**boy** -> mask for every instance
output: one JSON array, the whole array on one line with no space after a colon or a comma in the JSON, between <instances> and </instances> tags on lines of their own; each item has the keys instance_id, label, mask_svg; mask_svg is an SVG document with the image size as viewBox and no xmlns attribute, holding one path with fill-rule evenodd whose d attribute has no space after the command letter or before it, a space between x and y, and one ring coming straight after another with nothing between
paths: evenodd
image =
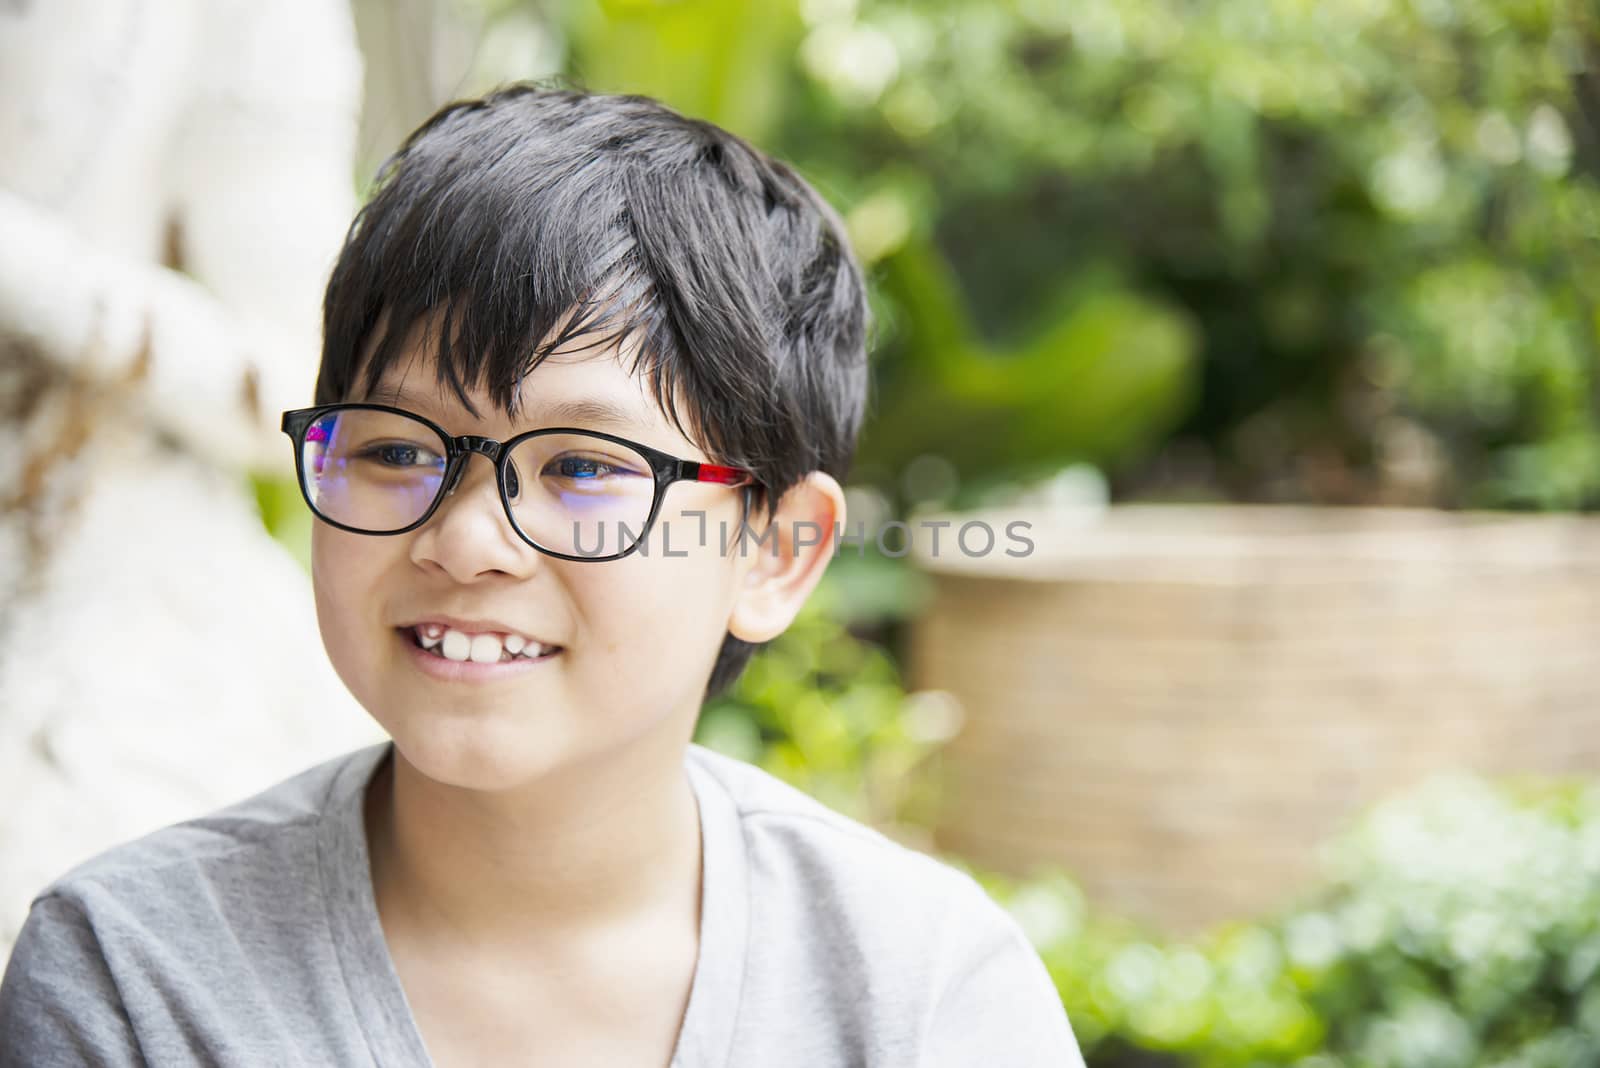
<instances>
[{"instance_id":1,"label":"boy","mask_svg":"<svg viewBox=\"0 0 1600 1068\"><path fill-rule=\"evenodd\" d=\"M315 525L312 573L322 637L339 676L393 740L315 768L237 806L115 849L61 878L36 899L0 990L0 1063L40 1067L68 1063L695 1066L1081 1065L1048 974L1014 922L967 877L839 816L760 771L689 743L700 703L791 621L827 565L832 540L807 535L843 522L842 479L865 405L864 288L836 215L790 170L723 131L645 100L516 87L440 111L387 164L376 196L358 216L328 285L317 407L284 414Z\"/></svg>"}]
</instances>

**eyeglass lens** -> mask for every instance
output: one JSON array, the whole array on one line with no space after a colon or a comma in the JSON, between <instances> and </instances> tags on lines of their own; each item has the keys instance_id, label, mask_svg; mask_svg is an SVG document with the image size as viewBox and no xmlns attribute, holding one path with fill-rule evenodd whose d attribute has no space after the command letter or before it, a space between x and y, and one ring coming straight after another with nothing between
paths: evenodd
<instances>
[{"instance_id":1,"label":"eyeglass lens","mask_svg":"<svg viewBox=\"0 0 1600 1068\"><path fill-rule=\"evenodd\" d=\"M629 550L642 534L654 500L655 486L652 465L635 449L594 435L561 432L534 435L516 444L506 461L505 488L513 523L528 538L544 549L572 556L607 556ZM306 429L301 466L306 499L320 516L346 527L372 533L391 533L412 525L432 508L444 485L448 453L446 441L428 425L402 414L366 409L342 409L325 412Z\"/></svg>"}]
</instances>

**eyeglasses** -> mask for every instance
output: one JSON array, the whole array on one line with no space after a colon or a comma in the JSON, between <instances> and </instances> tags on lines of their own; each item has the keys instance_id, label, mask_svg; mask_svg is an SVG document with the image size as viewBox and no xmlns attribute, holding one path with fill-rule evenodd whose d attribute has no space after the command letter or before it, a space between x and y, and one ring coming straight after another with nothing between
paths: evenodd
<instances>
[{"instance_id":1,"label":"eyeglasses","mask_svg":"<svg viewBox=\"0 0 1600 1068\"><path fill-rule=\"evenodd\" d=\"M285 411L280 426L294 443L299 486L308 506L318 518L341 530L374 535L401 534L420 527L456 487L473 452L494 463L500 499L513 528L524 541L545 554L567 560L600 561L625 557L642 543L657 516L667 487L681 480L740 487L757 485L751 471L682 459L608 433L565 427L534 429L503 442L474 435L453 436L422 416L384 405L352 403Z\"/></svg>"}]
</instances>

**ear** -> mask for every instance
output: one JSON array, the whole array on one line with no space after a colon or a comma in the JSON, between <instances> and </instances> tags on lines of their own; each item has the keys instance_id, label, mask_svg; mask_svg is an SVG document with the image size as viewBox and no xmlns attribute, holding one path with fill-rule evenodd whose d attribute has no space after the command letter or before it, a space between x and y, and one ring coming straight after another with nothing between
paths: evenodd
<instances>
[{"instance_id":1,"label":"ear","mask_svg":"<svg viewBox=\"0 0 1600 1068\"><path fill-rule=\"evenodd\" d=\"M783 495L769 524L761 527L751 524L752 531L738 547L743 577L730 615L728 630L735 638L754 643L768 642L788 627L820 579L834 553L834 530L843 527L845 516L845 495L836 480L823 472L812 472Z\"/></svg>"}]
</instances>

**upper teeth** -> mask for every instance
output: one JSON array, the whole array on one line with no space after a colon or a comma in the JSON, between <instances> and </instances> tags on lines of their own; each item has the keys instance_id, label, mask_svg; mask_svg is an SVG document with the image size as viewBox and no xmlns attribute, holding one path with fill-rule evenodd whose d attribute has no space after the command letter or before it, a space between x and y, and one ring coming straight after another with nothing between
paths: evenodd
<instances>
[{"instance_id":1,"label":"upper teeth","mask_svg":"<svg viewBox=\"0 0 1600 1068\"><path fill-rule=\"evenodd\" d=\"M423 624L416 628L418 642L425 649L437 649L444 658L460 662L469 660L480 663L497 663L504 653L513 656L537 657L554 648L515 634L471 634L438 624Z\"/></svg>"}]
</instances>

